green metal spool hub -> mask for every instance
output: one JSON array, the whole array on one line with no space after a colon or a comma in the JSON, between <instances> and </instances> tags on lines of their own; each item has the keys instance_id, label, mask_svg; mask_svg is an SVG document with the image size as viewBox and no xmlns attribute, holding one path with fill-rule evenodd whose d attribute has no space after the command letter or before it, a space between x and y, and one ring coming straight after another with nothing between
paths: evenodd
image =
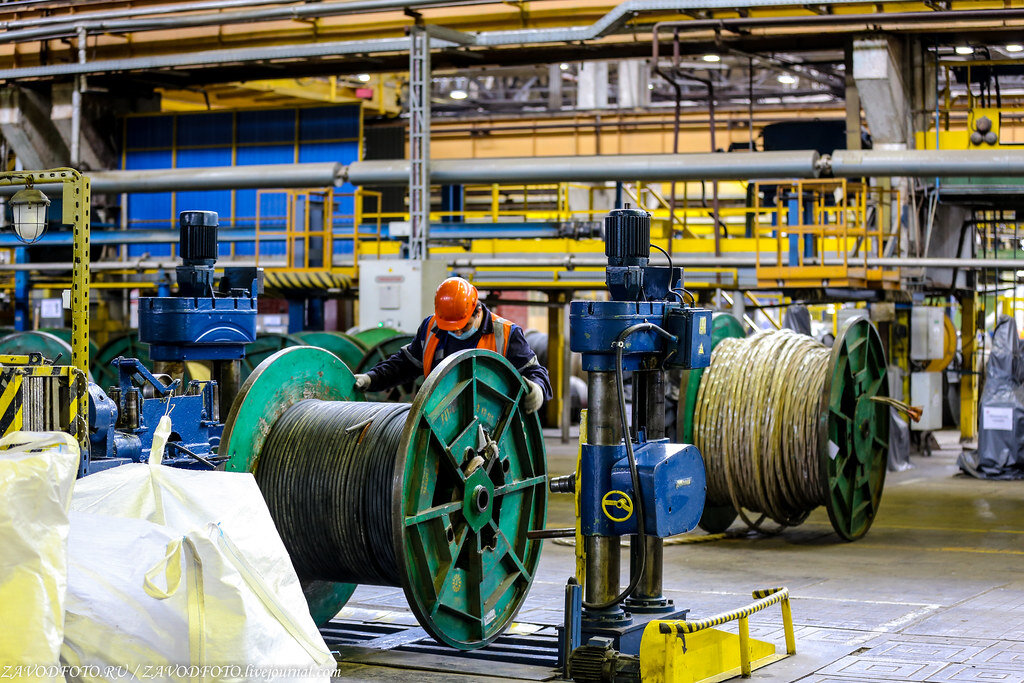
<instances>
[{"instance_id":1,"label":"green metal spool hub","mask_svg":"<svg viewBox=\"0 0 1024 683\"><path fill-rule=\"evenodd\" d=\"M357 368L364 357L368 349L363 343L354 337L340 332L330 331L305 331L293 335L307 345L322 348L332 353L342 360L351 369Z\"/></svg>"},{"instance_id":2,"label":"green metal spool hub","mask_svg":"<svg viewBox=\"0 0 1024 683\"><path fill-rule=\"evenodd\" d=\"M387 497L383 513L390 521L391 534L373 564L393 556L386 573L396 575L422 627L438 641L459 649L475 649L492 641L508 626L525 598L539 562L541 541L527 539L527 532L545 527L547 480L543 436L537 415L524 415L519 407L526 394L525 384L510 362L493 352L470 349L447 358L432 373L408 411L393 460L382 461L391 477L391 486L373 495ZM259 471L261 457L274 457L274 468L286 461L272 450L262 453L279 420L287 414L282 424L306 410L307 422L320 410L308 400L349 401L356 397L352 373L338 358L320 348L300 347L283 350L262 363L244 384L225 425L222 443L229 471ZM305 585L313 617L321 624L339 611L351 593L351 584L317 581ZM272 490L263 489L272 510L279 509ZM355 529L344 528L339 538L356 538ZM380 410L403 409L395 404L380 404ZM362 423L349 426L345 431L369 429Z\"/></svg>"},{"instance_id":3,"label":"green metal spool hub","mask_svg":"<svg viewBox=\"0 0 1024 683\"><path fill-rule=\"evenodd\" d=\"M844 326L832 348L829 361L831 372L826 380L820 403L819 442L821 446L819 461L823 480L827 483L828 493L825 505L834 530L844 539L854 541L867 533L877 513L883 491L888 460L890 407L873 398L888 396L885 353L877 330L867 319L855 319Z\"/></svg>"}]
</instances>

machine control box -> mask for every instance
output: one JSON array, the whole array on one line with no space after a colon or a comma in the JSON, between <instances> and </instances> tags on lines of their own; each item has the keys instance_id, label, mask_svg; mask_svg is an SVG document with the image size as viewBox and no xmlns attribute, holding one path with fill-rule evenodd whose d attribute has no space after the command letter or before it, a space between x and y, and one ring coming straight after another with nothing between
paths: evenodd
<instances>
[{"instance_id":1,"label":"machine control box","mask_svg":"<svg viewBox=\"0 0 1024 683\"><path fill-rule=\"evenodd\" d=\"M706 492L706 475L700 451L693 445L671 443L663 439L637 444L634 449L646 522L646 534L664 538L689 531L696 527L703 511ZM584 444L582 455L581 488L580 504L581 528L584 534L625 535L637 533L637 517L634 513L636 496L632 483L625 446L601 446Z\"/></svg>"},{"instance_id":2,"label":"machine control box","mask_svg":"<svg viewBox=\"0 0 1024 683\"><path fill-rule=\"evenodd\" d=\"M672 368L691 369L705 368L710 365L711 346L712 312L706 309L688 308L671 308L666 313L664 321L664 329L678 338L676 352L666 358L665 365Z\"/></svg>"}]
</instances>

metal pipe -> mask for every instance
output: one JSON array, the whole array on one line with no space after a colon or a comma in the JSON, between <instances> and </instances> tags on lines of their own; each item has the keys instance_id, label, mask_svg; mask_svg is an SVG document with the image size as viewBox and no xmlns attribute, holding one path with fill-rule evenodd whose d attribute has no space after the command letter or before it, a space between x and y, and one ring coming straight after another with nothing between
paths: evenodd
<instances>
[{"instance_id":1,"label":"metal pipe","mask_svg":"<svg viewBox=\"0 0 1024 683\"><path fill-rule=\"evenodd\" d=\"M946 176L976 176L1001 177L1024 176L1024 151L1003 148L980 150L836 150L829 159L823 158L822 165L835 177L917 177L932 178Z\"/></svg>"},{"instance_id":2,"label":"metal pipe","mask_svg":"<svg viewBox=\"0 0 1024 683\"><path fill-rule=\"evenodd\" d=\"M179 3L154 7L135 7L123 9L55 15L0 22L0 30L9 31L24 27L50 26L58 24L72 24L77 22L124 18L136 16L144 16L212 10L220 11L224 9L239 7L250 7L266 5L285 5L302 3L306 0L216 0L208 2L198 2L185 4ZM9 3L0 7L0 11L18 11Z\"/></svg>"},{"instance_id":3,"label":"metal pipe","mask_svg":"<svg viewBox=\"0 0 1024 683\"><path fill-rule=\"evenodd\" d=\"M85 88L85 75L75 76L72 92L72 106L70 152L70 165L74 168L81 168L81 133L82 111L82 95ZM86 64L86 56L87 38L86 29L79 25L76 30L77 36L78 64Z\"/></svg>"},{"instance_id":4,"label":"metal pipe","mask_svg":"<svg viewBox=\"0 0 1024 683\"><path fill-rule=\"evenodd\" d=\"M284 7L256 10L248 9L230 12L214 12L207 14L189 14L160 18L113 20L78 16L70 17L66 23L7 31L2 36L2 43L55 39L74 35L76 27L80 26L91 32L99 32L110 34L176 29L207 26L219 26L287 20L303 20L352 14L402 10L415 7L460 5L465 4L484 4L488 0L358 0L351 2L321 3L304 4L298 7Z\"/></svg>"},{"instance_id":5,"label":"metal pipe","mask_svg":"<svg viewBox=\"0 0 1024 683\"><path fill-rule=\"evenodd\" d=\"M61 64L0 70L0 80L91 73L259 61L284 57L298 58L359 53L404 52L408 50L409 38L392 40L346 41L308 45L267 46L249 49L223 49L184 54L97 61L87 65ZM474 45L487 47L547 43L569 43L596 39L623 28L638 13L680 11L718 7L731 9L777 5L774 0L626 0L590 26L484 32L471 35ZM686 31L737 31L747 28L764 28L806 25L863 25L867 27L917 22L940 23L973 19L1006 21L1024 17L1024 9L1000 9L849 15L836 14L781 17L695 20L678 23ZM418 2L414 0L363 0L327 5L318 3L298 8L283 8L245 12L222 13L215 17L201 17L212 25L220 25L297 18L307 19L356 12L380 11L417 6L463 4L458 0L439 2ZM169 24L130 22L131 26L121 26L113 22L95 22L99 25L86 27L109 33L178 28L201 19L186 17L168 17ZM50 26L40 29L27 29L3 33L3 41L42 40L72 35L69 31L56 32ZM847 4L857 0L819 0L818 4ZM438 39L436 48L455 47L455 43Z\"/></svg>"},{"instance_id":6,"label":"metal pipe","mask_svg":"<svg viewBox=\"0 0 1024 683\"><path fill-rule=\"evenodd\" d=\"M245 166L115 171L100 171L89 174L93 194L136 192L149 192L260 188L322 188L340 185L343 164L334 162L258 165Z\"/></svg>"},{"instance_id":7,"label":"metal pipe","mask_svg":"<svg viewBox=\"0 0 1024 683\"><path fill-rule=\"evenodd\" d=\"M580 182L697 180L715 178L726 180L746 180L752 178L817 178L818 152L809 151L763 152L755 154L680 154L474 159L440 159L431 161L431 180L433 184L556 183L571 180ZM343 179L357 185L402 185L408 182L409 160L373 160L354 162L348 166Z\"/></svg>"},{"instance_id":8,"label":"metal pipe","mask_svg":"<svg viewBox=\"0 0 1024 683\"><path fill-rule=\"evenodd\" d=\"M1024 151L1005 149L984 150L887 150L836 151L831 158L820 158L814 150L736 154L717 153L473 159L431 159L431 176L433 184L498 183L554 183L569 180L584 182L618 181L745 180L753 178L813 178L830 171L837 177L890 176L923 177L950 176L1024 176ZM342 185L345 181L358 185L407 185L409 175L409 160L356 161L347 166L331 162L248 166L91 172L93 194L132 192L261 188L317 188Z\"/></svg>"},{"instance_id":9,"label":"metal pipe","mask_svg":"<svg viewBox=\"0 0 1024 683\"><path fill-rule=\"evenodd\" d=\"M943 268L1024 270L1024 260L1007 259L945 258L890 258L868 257L866 265L873 268ZM575 268L602 268L608 266L604 257L569 257L560 258L455 258L448 261L449 266L455 268L529 267L548 268L564 267L571 270ZM677 253L673 258L673 265L686 267L697 270L704 268L754 268L758 265L754 256L690 257ZM651 258L651 265L667 265L667 261ZM825 265L842 265L842 260L826 260Z\"/></svg>"},{"instance_id":10,"label":"metal pipe","mask_svg":"<svg viewBox=\"0 0 1024 683\"><path fill-rule=\"evenodd\" d=\"M631 577L639 570L641 575L635 589L625 603L628 610L640 612L647 611L665 611L672 604L663 596L663 539L648 535L644 540L647 549L642 554L639 540L635 535L630 542L630 567ZM652 441L666 436L665 418L665 375L661 369L637 371L633 373L633 413L634 429L644 428L647 438Z\"/></svg>"},{"instance_id":11,"label":"metal pipe","mask_svg":"<svg viewBox=\"0 0 1024 683\"><path fill-rule=\"evenodd\" d=\"M585 564L584 601L588 603L605 603L615 598L620 592L620 539L616 536L605 536L589 535L584 537L587 555ZM586 443L594 445L618 445L623 437L619 417L618 397L615 372L588 372L588 411Z\"/></svg>"}]
</instances>

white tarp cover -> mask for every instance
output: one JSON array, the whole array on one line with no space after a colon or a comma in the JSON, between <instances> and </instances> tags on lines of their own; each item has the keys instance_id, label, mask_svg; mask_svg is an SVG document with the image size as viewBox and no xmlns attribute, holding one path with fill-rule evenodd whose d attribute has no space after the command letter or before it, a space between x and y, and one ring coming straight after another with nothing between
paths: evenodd
<instances>
[{"instance_id":1,"label":"white tarp cover","mask_svg":"<svg viewBox=\"0 0 1024 683\"><path fill-rule=\"evenodd\" d=\"M310 616L297 576L254 479L250 474L173 469L158 464L170 426L166 417L159 425L150 463L126 465L89 476L77 482L72 503L69 576L65 638L62 658L67 665L79 666L80 680L327 680L336 663ZM96 677L93 667L121 667L112 674Z\"/></svg>"},{"instance_id":2,"label":"white tarp cover","mask_svg":"<svg viewBox=\"0 0 1024 683\"><path fill-rule=\"evenodd\" d=\"M54 432L15 432L0 439L0 661L14 677L26 680L55 680L63 634L67 568L68 508L79 463L79 447L70 435Z\"/></svg>"}]
</instances>

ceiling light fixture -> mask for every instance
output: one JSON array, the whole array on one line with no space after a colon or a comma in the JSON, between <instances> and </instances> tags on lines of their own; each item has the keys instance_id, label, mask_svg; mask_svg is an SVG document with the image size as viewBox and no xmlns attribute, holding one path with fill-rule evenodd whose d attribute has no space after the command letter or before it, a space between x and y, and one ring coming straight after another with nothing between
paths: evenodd
<instances>
[{"instance_id":1,"label":"ceiling light fixture","mask_svg":"<svg viewBox=\"0 0 1024 683\"><path fill-rule=\"evenodd\" d=\"M702 58L704 62L715 63L722 61L720 55L716 54L705 54Z\"/></svg>"},{"instance_id":2,"label":"ceiling light fixture","mask_svg":"<svg viewBox=\"0 0 1024 683\"><path fill-rule=\"evenodd\" d=\"M789 85L796 84L798 80L795 76L790 74L784 73L777 76L777 81L781 84Z\"/></svg>"},{"instance_id":3,"label":"ceiling light fixture","mask_svg":"<svg viewBox=\"0 0 1024 683\"><path fill-rule=\"evenodd\" d=\"M458 100L462 100L467 98L469 94L465 91L460 89L457 89L450 91L449 96L451 99Z\"/></svg>"},{"instance_id":4,"label":"ceiling light fixture","mask_svg":"<svg viewBox=\"0 0 1024 683\"><path fill-rule=\"evenodd\" d=\"M961 55L974 55L974 48L970 46L956 46L955 49L956 54Z\"/></svg>"}]
</instances>

